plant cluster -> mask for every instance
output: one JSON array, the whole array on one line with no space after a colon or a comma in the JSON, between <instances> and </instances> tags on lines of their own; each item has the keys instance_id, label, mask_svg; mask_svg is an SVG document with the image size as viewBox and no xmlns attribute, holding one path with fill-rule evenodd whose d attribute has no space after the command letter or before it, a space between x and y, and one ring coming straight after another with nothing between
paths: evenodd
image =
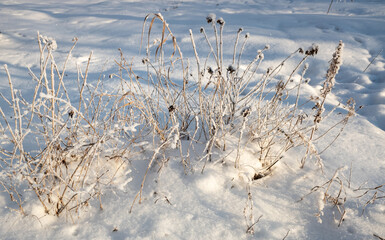
<instances>
[{"instance_id":1,"label":"plant cluster","mask_svg":"<svg viewBox=\"0 0 385 240\"><path fill-rule=\"evenodd\" d=\"M20 212L24 214L23 203L23 195L26 189L33 191L43 207L46 213L59 216L63 213L68 213L70 218L82 207L88 205L91 199L100 198L103 188L111 183L115 177L130 173L127 167L128 160L133 154L136 135L135 120L124 106L127 102L119 95L112 93L103 93L101 79L98 80L96 86L87 83L89 66L93 55L91 51L84 74L79 70L77 78L79 90L77 97L68 91L65 84L66 68L69 59L78 39L73 39L73 45L61 70L55 61L54 52L57 46L55 40L38 34L38 41L40 52L40 72L36 75L30 68L30 76L36 84L31 101L26 101L21 92L14 89L11 76L6 65L4 67L8 77L11 101L2 96L11 110L10 116L0 108L0 114L3 120L0 124L2 144L0 150L0 164L1 168L0 183L9 194L11 198L18 206Z\"/></svg>"},{"instance_id":2,"label":"plant cluster","mask_svg":"<svg viewBox=\"0 0 385 240\"><path fill-rule=\"evenodd\" d=\"M76 39L60 71L53 54L57 46L54 40L38 35L40 54L40 74L30 73L36 84L32 100L26 101L20 92L13 88L11 77L6 67L11 93L11 101L4 98L13 113L13 123L0 107L0 135L10 144L2 144L0 150L1 184L24 214L22 190L26 188L34 192L47 213L60 216L64 212L71 216L92 199L101 197L104 188L110 186L120 177L128 179L130 160L141 154L150 152L147 169L144 174L139 192L134 198L131 210L137 200L142 201L142 192L149 171L157 162L160 170L168 160L180 157L185 173L194 172L198 165L202 172L209 162L220 162L234 167L248 184L269 175L288 150L303 146L306 152L300 166L304 167L307 157L315 156L322 170L322 162L315 144L339 126L344 126L355 112L353 99L345 105L346 113L340 122L330 127L319 127L336 108L327 113L325 107L341 63L343 43L340 42L333 56L322 90L318 96L303 96L301 89L309 81L304 77L308 68L307 59L316 55L320 50L316 44L306 48L298 48L277 66L260 69L270 45L266 45L256 52L255 57L245 63L243 56L250 34L244 34L241 27L235 34L232 59L224 59L224 41L223 34L225 21L211 13L206 19L213 34L208 34L203 26L200 30L200 44L207 44L208 53L196 46L196 38L190 29L190 38L196 64L191 63L184 57L175 37L161 14L149 14L143 22L142 44L146 45L146 53L142 61L143 67L136 68L134 63L128 61L120 49L120 59L115 61L120 70L110 78L119 79L119 86L111 92L104 91L102 75L94 85L88 83L88 72L92 57L91 53L84 73L78 68L78 91L77 96L67 91L65 81L66 65L76 44ZM247 211L248 232L252 232L255 223L252 216L252 197L249 193ZM288 61L297 61L289 76L278 77ZM153 38L155 21L161 21L161 33ZM251 159L244 159L242 153L250 148L255 156ZM35 141L33 151L26 151L25 146L31 146L31 138ZM201 54L208 54L202 59Z\"/></svg>"}]
</instances>

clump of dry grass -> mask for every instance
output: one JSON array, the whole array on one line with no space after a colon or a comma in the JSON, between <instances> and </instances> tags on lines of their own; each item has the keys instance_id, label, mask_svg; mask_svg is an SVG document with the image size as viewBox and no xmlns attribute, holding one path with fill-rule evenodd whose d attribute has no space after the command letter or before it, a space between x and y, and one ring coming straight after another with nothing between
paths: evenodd
<instances>
[{"instance_id":1,"label":"clump of dry grass","mask_svg":"<svg viewBox=\"0 0 385 240\"><path fill-rule=\"evenodd\" d=\"M146 69L145 73L135 69L134 64L128 61L120 49L120 59L115 61L120 70L111 76L119 79L121 85L107 94L103 89L103 82L100 77L93 86L88 83L88 73L92 58L91 52L84 72L78 71L79 91L75 97L67 91L65 77L66 66L77 40L76 38L61 70L55 62L54 55L56 44L52 39L38 35L40 54L40 74L30 73L37 86L30 102L23 99L20 92L15 93L10 75L7 70L12 99L7 101L13 113L13 124L0 108L2 119L0 133L11 142L11 147L0 148L2 173L1 183L23 213L23 199L20 193L20 183L26 183L35 193L47 213L60 216L64 213L71 217L93 199L99 199L100 205L104 187L112 184L117 177L128 172L125 168L130 159L143 151L138 142L146 143L152 152L138 192L133 200L131 211L136 201L141 202L143 189L149 171L158 162L159 172L164 164L159 155L166 159L170 152L177 151L186 174L195 171L198 165L202 173L209 162L220 162L233 165L241 175L248 171L244 176L248 184L270 174L289 149L304 146L306 151L301 167L309 156L315 156L322 165L315 143L340 124L344 126L354 113L354 101L349 101L347 114L339 123L318 134L319 124L326 120L324 106L331 90L341 62L342 42L334 56L320 95L311 97L302 95L301 89L306 83L305 74L308 68L307 59L316 55L319 50L317 45L312 45L306 50L299 48L274 68L261 69L261 65L270 46L266 45L257 51L254 58L245 62L242 57L250 35L240 28L235 34L235 42L230 44L234 50L228 62L223 58L225 42L223 36L225 21L212 14L205 18L214 35L210 37L203 26L200 30L201 42L207 43L208 53L197 47L192 29L190 35L195 65L191 64L183 55L175 36L161 14L150 14L145 17L142 34L142 43L145 47L146 52L142 62ZM255 224L252 213L252 197L249 193L248 206L244 209L249 233ZM297 61L289 76L277 78L288 61ZM24 150L29 138L37 139L35 154ZM254 159L243 160L242 155L246 148L253 148ZM316 102L314 110L307 113L304 105ZM154 35L153 30L159 21L161 31L159 35ZM204 152L197 152L195 145L204 145ZM299 75L299 81L293 85L293 77ZM289 101L289 96L294 96L295 101Z\"/></svg>"},{"instance_id":2,"label":"clump of dry grass","mask_svg":"<svg viewBox=\"0 0 385 240\"><path fill-rule=\"evenodd\" d=\"M102 208L101 197L104 186L108 185L120 174L127 173L126 165L129 158L133 153L134 148L130 148L136 137L135 134L131 134L126 129L132 127L135 119L124 107L127 103L121 94L103 94L100 89L101 78L94 87L88 84L88 72L92 57L91 51L84 73L78 71L79 92L77 97L78 103L73 101L77 98L67 91L65 77L66 67L72 51L77 42L76 37L61 70L55 61L54 52L57 46L54 40L37 34L40 52L40 72L36 74L30 70L30 74L36 85L32 98L29 102L23 98L21 92L14 90L11 77L6 66L4 67L8 77L11 94L11 100L7 102L14 116L7 116L0 107L0 112L2 119L2 138L11 144L0 148L1 170L0 183L9 194L12 200L18 204L20 212L24 214L22 193L25 187L33 191L47 214L60 216L64 213L73 220L75 214L84 206L88 205L91 199L99 199ZM25 151L26 146L33 151ZM13 123L9 122L9 118L14 119Z\"/></svg>"}]
</instances>

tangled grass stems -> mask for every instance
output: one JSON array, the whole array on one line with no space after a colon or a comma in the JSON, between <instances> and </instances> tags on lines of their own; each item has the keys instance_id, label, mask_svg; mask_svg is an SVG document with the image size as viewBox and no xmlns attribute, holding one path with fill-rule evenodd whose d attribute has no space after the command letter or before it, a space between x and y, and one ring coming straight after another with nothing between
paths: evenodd
<instances>
[{"instance_id":1,"label":"tangled grass stems","mask_svg":"<svg viewBox=\"0 0 385 240\"><path fill-rule=\"evenodd\" d=\"M12 102L8 101L13 112L15 123L11 124L2 109L0 107L1 118L6 125L1 135L11 143L10 147L1 148L1 167L5 177L0 179L2 185L8 192L12 201L17 203L21 212L25 212L22 206L23 200L20 194L26 183L35 194L46 213L59 216L64 213L72 220L74 213L79 213L80 208L87 205L91 199L102 194L99 183L106 181L111 182L111 178L115 177L117 170L109 173L111 169L121 168L122 164L128 162L122 158L127 158L132 151L127 151L128 144L121 141L126 137L119 132L126 126L111 132L116 124L122 122L122 109L118 106L122 102L114 100L112 102L118 110L106 115L101 110L102 103L111 106L111 96L97 95L97 86L91 91L85 91L91 87L87 84L88 72L92 56L91 52L84 75L83 73L77 73L82 80L77 107L72 105L64 83L64 74L68 60L68 55L61 72L59 71L53 53L57 46L54 40L38 34L41 64L39 76L37 76L30 70L31 77L37 84L30 104L19 94L14 90L10 74L8 76ZM38 154L23 151L25 146L31 147L30 141L35 138L39 144L32 150ZM107 152L112 152L121 158L120 163L116 158L112 161L106 163ZM12 160L16 158L20 159L17 164ZM59 83L54 82L57 76ZM122 95L117 94L115 100ZM9 73L6 65L5 70ZM94 103L99 103L95 107Z\"/></svg>"},{"instance_id":2,"label":"tangled grass stems","mask_svg":"<svg viewBox=\"0 0 385 240\"><path fill-rule=\"evenodd\" d=\"M120 59L115 61L119 69L117 73L111 75L119 80L118 87L107 92L103 89L102 73L94 86L90 84L89 74L93 53L89 55L84 72L79 67L77 74L78 85L77 102L73 104L73 97L66 87L65 72L72 52L78 40L75 38L61 69L57 65L55 59L56 41L38 34L40 57L40 73L36 74L30 69L30 76L36 83L31 103L16 95L8 70L5 66L11 91L11 100L7 100L13 113L14 123L9 121L0 107L2 134L12 145L0 150L2 171L10 174L8 179L0 179L2 185L23 212L20 182L18 177L32 189L47 213L58 216L64 214L71 219L94 199L98 199L102 208L101 196L104 191L103 186L113 185L113 180L127 174L128 163L144 151L139 143L148 144L151 153L139 189L132 202L130 213L136 202L141 203L144 188L150 170L154 168L159 153L166 157L169 152L177 151L185 174L193 172L199 167L203 173L206 165L214 160L229 161L240 174L247 172L244 179L249 183L269 175L288 150L303 146L307 152L301 162L302 168L310 155L320 159L315 143L341 125L337 138L355 111L353 102L347 103L347 113L340 122L318 134L319 122L324 121L326 97L331 92L341 61L342 41L338 47L329 68L320 96L303 96L301 89L306 83L305 74L308 67L306 60L318 54L318 47L314 44L305 51L300 47L274 68L261 69L265 51L270 51L268 44L256 52L255 57L244 64L242 59L250 34L246 33L240 45L241 27L235 34L235 43L225 43L223 35L225 21L210 14L206 19L211 26L214 36L212 42L203 27L199 31L204 35L199 41L208 45L208 54L198 47L193 31L189 31L195 67L184 57L176 39L168 24L161 14L149 14L144 18L141 45L146 46L146 52L142 62L146 69L145 74L135 68L135 63L127 61L123 51L119 50ZM278 80L280 72L287 66L286 62L299 59L289 75ZM36 154L23 151L31 137L37 138L39 143L35 150ZM245 213L249 233L253 232L254 221L251 213ZM223 53L227 45L233 46L232 59L223 59ZM253 149L254 157L245 161L241 155L248 148ZM316 100L314 115L305 106ZM301 79L294 87L288 87L296 75ZM153 32L159 21L161 31L158 36ZM250 193L247 206L252 210L252 197ZM202 146L203 152L196 152L195 144ZM160 39L154 46L150 44L155 39ZM294 96L294 103L290 101L289 96Z\"/></svg>"}]
</instances>

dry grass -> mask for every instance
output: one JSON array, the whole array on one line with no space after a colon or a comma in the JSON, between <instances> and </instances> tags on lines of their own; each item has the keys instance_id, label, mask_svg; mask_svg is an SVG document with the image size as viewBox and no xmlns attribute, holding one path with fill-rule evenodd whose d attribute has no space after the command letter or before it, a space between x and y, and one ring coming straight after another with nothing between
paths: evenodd
<instances>
[{"instance_id":1,"label":"dry grass","mask_svg":"<svg viewBox=\"0 0 385 240\"><path fill-rule=\"evenodd\" d=\"M338 46L321 92L319 96L303 96L301 90L306 83L305 74L308 67L306 60L319 52L315 44L306 50L299 48L274 68L261 69L265 51L269 51L270 46L264 46L253 59L244 64L243 53L249 37L248 33L242 36L243 28L235 33L233 59L223 59L224 49L223 32L225 21L210 14L206 19L212 29L213 37L211 38L203 27L199 30L210 51L203 53L196 46L194 33L190 30L191 43L196 64L192 66L184 57L176 39L164 18L159 14L150 14L144 19L142 43L145 47L146 53L142 61L146 69L145 73L135 69L133 63L126 60L124 53L120 50L120 59L115 61L120 70L112 77L120 79L120 85L113 92L105 93L101 78L93 86L88 83L89 67L92 61L92 51L84 72L78 71L79 93L75 96L67 91L65 77L67 62L77 42L76 38L62 68L58 67L54 59L55 41L38 34L40 53L40 71L37 75L31 71L31 75L36 85L31 101L24 100L21 94L13 89L11 77L6 67L12 99L6 101L13 113L13 123L0 107L2 118L0 132L11 144L0 148L2 173L0 182L13 201L18 204L20 212L24 213L22 197L19 193L25 188L32 189L47 213L60 216L64 213L71 218L93 199L100 199L105 187L114 183L115 179L127 173L129 161L145 150L137 143L147 142L152 152L138 192L133 201L131 211L136 201L141 202L143 189L148 172L159 159L158 155L167 156L168 151L177 151L186 174L192 172L199 166L202 172L208 162L219 160L214 156L225 157L240 173L251 166L253 170L248 182L268 176L288 149L304 147L306 154L299 166L303 166L309 157L314 156L322 169L322 162L315 144L339 127L343 127L354 114L354 102L350 100L346 114L339 123L319 133L319 124L327 119L328 114L324 108L327 96L332 89L335 76L341 63L342 43ZM278 80L277 77L288 61L298 61L288 77ZM252 206L252 198L249 194L248 207L244 208L249 233L255 224L251 213L246 213ZM254 158L245 162L241 156L246 147L254 148ZM36 139L34 152L25 152L25 146L32 143L28 139ZM160 22L161 36L153 36L153 30ZM196 143L204 146L204 152L197 152L195 148ZM293 78L299 74L299 82L295 82L293 88ZM289 96L294 96L295 101L289 101ZM207 58L199 58L204 54Z\"/></svg>"},{"instance_id":2,"label":"dry grass","mask_svg":"<svg viewBox=\"0 0 385 240\"><path fill-rule=\"evenodd\" d=\"M129 156L133 154L132 144L135 140L135 135L128 138L124 130L134 119L123 107L126 103L121 94L101 94L98 89L101 79L98 80L97 85L93 88L87 84L88 70L92 57L91 53L84 73L78 72L78 79L81 84L77 103L73 103L67 91L64 79L66 66L69 57L78 40L74 38L74 44L69 53L63 67L60 71L54 59L55 41L39 34L38 39L40 51L40 74L35 74L31 71L32 80L36 82L35 90L31 101L27 102L20 93L13 89L12 80L5 65L8 77L12 100L7 102L13 111L13 117L6 116L1 108L0 112L6 127L2 127L3 138L7 139L12 145L1 149L2 185L10 195L12 200L18 204L20 212L24 213L22 206L23 200L20 193L25 188L31 189L36 195L46 213L59 216L66 212L72 220L74 212L78 212L81 207L88 205L91 199L101 197L103 186L111 182L118 171L126 167ZM33 145L33 151L29 152L25 151L23 147ZM11 118L15 120L13 124L7 120Z\"/></svg>"}]
</instances>

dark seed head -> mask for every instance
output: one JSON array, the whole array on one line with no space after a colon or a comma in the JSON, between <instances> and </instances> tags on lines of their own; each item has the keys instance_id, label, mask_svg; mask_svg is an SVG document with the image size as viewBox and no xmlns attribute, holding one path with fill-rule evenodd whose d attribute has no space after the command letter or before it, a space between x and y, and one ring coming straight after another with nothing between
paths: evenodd
<instances>
[{"instance_id":1,"label":"dark seed head","mask_svg":"<svg viewBox=\"0 0 385 240\"><path fill-rule=\"evenodd\" d=\"M216 18L216 15L212 13L210 14L206 17L207 24L208 23L214 23Z\"/></svg>"},{"instance_id":2,"label":"dark seed head","mask_svg":"<svg viewBox=\"0 0 385 240\"><path fill-rule=\"evenodd\" d=\"M223 18L219 18L217 21L218 24L222 26L226 23L225 22Z\"/></svg>"},{"instance_id":3,"label":"dark seed head","mask_svg":"<svg viewBox=\"0 0 385 240\"><path fill-rule=\"evenodd\" d=\"M236 70L234 66L233 65L229 65L227 69L230 73L234 73Z\"/></svg>"},{"instance_id":4,"label":"dark seed head","mask_svg":"<svg viewBox=\"0 0 385 240\"><path fill-rule=\"evenodd\" d=\"M74 112L75 111L71 110L68 112L69 117L72 118L73 118Z\"/></svg>"},{"instance_id":5,"label":"dark seed head","mask_svg":"<svg viewBox=\"0 0 385 240\"><path fill-rule=\"evenodd\" d=\"M172 105L171 104L168 108L168 110L171 114L171 112L175 111L175 107Z\"/></svg>"}]
</instances>

